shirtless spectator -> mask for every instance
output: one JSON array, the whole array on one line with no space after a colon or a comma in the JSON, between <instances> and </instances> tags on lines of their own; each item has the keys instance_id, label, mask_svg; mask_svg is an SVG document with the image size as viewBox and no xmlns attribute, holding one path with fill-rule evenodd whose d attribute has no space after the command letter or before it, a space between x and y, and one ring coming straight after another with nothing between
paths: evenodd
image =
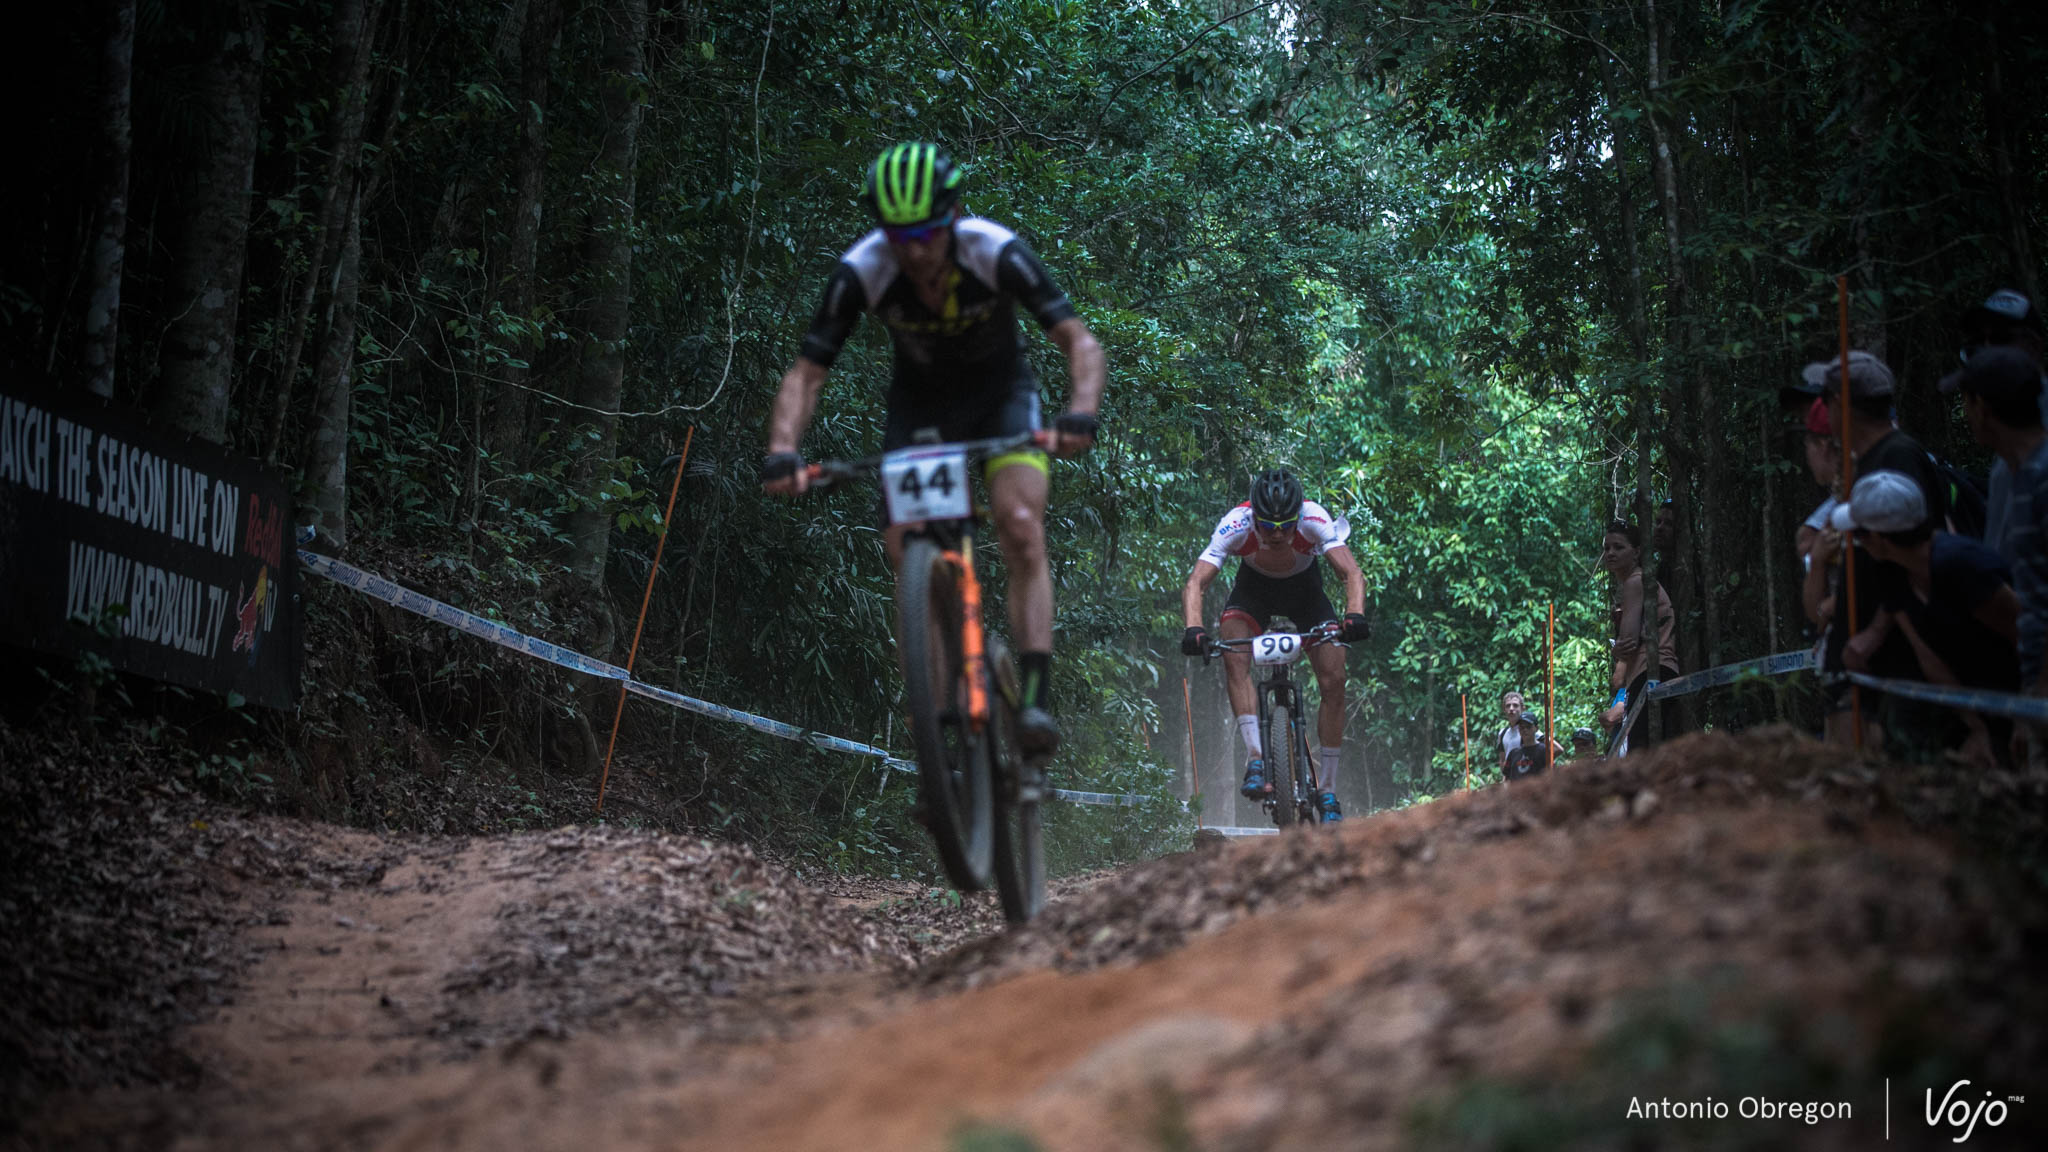
<instances>
[{"instance_id":1,"label":"shirtless spectator","mask_svg":"<svg viewBox=\"0 0 2048 1152\"><path fill-rule=\"evenodd\" d=\"M1859 542L1875 559L1897 566L1906 576L1877 607L1870 624L1845 644L1844 662L1851 671L1870 671L1870 657L1896 633L1910 646L1917 680L2011 693L2020 685L2015 640L2019 608L2002 558L1983 542L1934 529L1926 516L1924 494L1912 479L1896 471L1879 470L1857 480L1849 503L1833 511L1831 527L1856 533ZM1960 746L1966 760L1985 768L1994 767L2010 740L2010 724L1999 718L1935 708L1912 709L1913 723L1900 725L1930 734L1944 747ZM1961 740L1952 732L1960 716Z\"/></svg>"},{"instance_id":2,"label":"shirtless spectator","mask_svg":"<svg viewBox=\"0 0 2048 1152\"><path fill-rule=\"evenodd\" d=\"M1614 600L1610 616L1613 630L1613 665L1609 687L1616 693L1600 721L1614 735L1609 747L1619 750L1638 750L1648 742L1648 726L1643 723L1643 709L1638 708L1627 732L1620 731L1632 704L1640 700L1650 681L1670 679L1680 674L1675 643L1675 618L1668 594L1661 582L1657 587L1654 627L1658 647L1654 664L1642 643L1642 624L1645 599L1641 566L1641 534L1638 526L1618 519L1610 524L1604 537L1601 563L1614 581ZM1667 736L1678 718L1670 700L1661 705L1661 719Z\"/></svg>"}]
</instances>

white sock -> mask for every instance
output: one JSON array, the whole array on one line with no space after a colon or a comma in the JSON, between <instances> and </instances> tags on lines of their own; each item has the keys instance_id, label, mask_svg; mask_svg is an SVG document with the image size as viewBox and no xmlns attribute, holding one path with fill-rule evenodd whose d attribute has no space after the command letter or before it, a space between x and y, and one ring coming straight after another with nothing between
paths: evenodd
<instances>
[{"instance_id":1,"label":"white sock","mask_svg":"<svg viewBox=\"0 0 2048 1152\"><path fill-rule=\"evenodd\" d=\"M1236 721L1240 736L1250 758L1262 758L1262 749L1256 715L1237 715Z\"/></svg>"},{"instance_id":2,"label":"white sock","mask_svg":"<svg viewBox=\"0 0 2048 1152\"><path fill-rule=\"evenodd\" d=\"M1341 747L1321 746L1318 750L1318 770L1319 782L1325 792L1335 792L1341 756Z\"/></svg>"}]
</instances>

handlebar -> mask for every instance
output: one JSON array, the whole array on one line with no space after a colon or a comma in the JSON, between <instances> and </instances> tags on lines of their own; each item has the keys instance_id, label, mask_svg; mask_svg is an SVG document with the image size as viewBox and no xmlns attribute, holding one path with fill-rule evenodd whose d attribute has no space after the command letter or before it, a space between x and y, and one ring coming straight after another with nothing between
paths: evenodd
<instances>
[{"instance_id":1,"label":"handlebar","mask_svg":"<svg viewBox=\"0 0 2048 1152\"><path fill-rule=\"evenodd\" d=\"M905 448L964 449L971 459L983 460L1033 446L1049 451L1054 447L1056 433L1042 429L1008 436L968 441L904 445ZM810 491L826 490L837 485L868 477L879 472L885 453L849 460L828 460L807 465L805 470Z\"/></svg>"},{"instance_id":2,"label":"handlebar","mask_svg":"<svg viewBox=\"0 0 2048 1152\"><path fill-rule=\"evenodd\" d=\"M1302 638L1304 649L1333 644L1342 647L1349 647L1336 638L1343 626L1337 621L1326 621L1296 634ZM1233 652L1249 652L1258 636L1228 639L1209 637L1203 657L1205 667L1213 658Z\"/></svg>"}]
</instances>

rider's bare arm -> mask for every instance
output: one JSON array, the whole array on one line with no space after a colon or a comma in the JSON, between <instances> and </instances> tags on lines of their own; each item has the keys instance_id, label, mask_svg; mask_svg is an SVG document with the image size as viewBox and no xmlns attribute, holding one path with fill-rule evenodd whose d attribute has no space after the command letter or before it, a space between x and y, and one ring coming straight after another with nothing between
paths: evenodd
<instances>
[{"instance_id":1,"label":"rider's bare arm","mask_svg":"<svg viewBox=\"0 0 2048 1152\"><path fill-rule=\"evenodd\" d=\"M783 377L771 411L767 450L771 453L797 451L803 433L812 419L820 392L827 376L828 368L801 355ZM807 487L807 477L800 471L789 477L768 482L764 485L769 491L800 493Z\"/></svg>"},{"instance_id":2,"label":"rider's bare arm","mask_svg":"<svg viewBox=\"0 0 2048 1152\"><path fill-rule=\"evenodd\" d=\"M1330 549L1322 555L1343 579L1345 588L1345 613L1364 613L1365 581L1362 571L1348 545L1340 545Z\"/></svg>"},{"instance_id":3,"label":"rider's bare arm","mask_svg":"<svg viewBox=\"0 0 2048 1152\"><path fill-rule=\"evenodd\" d=\"M1183 590L1184 627L1202 627L1202 608L1204 595L1219 571L1218 567L1206 560L1197 560Z\"/></svg>"},{"instance_id":4,"label":"rider's bare arm","mask_svg":"<svg viewBox=\"0 0 2048 1152\"><path fill-rule=\"evenodd\" d=\"M1047 334L1061 349L1068 361L1071 381L1071 392L1068 407L1070 411L1092 415L1098 413L1106 377L1106 359L1100 344L1079 317L1069 317L1046 329ZM1070 456L1086 449L1093 441L1087 438L1060 436L1055 449L1056 455Z\"/></svg>"}]
</instances>

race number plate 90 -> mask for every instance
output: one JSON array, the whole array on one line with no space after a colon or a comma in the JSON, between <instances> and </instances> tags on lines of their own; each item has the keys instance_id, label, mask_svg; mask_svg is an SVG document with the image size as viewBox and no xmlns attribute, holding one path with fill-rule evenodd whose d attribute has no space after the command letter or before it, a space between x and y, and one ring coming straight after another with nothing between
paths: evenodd
<instances>
[{"instance_id":1,"label":"race number plate 90","mask_svg":"<svg viewBox=\"0 0 2048 1152\"><path fill-rule=\"evenodd\" d=\"M1265 633L1254 638L1252 649L1255 663L1263 665L1292 663L1300 657L1304 650L1300 635L1288 633Z\"/></svg>"},{"instance_id":2,"label":"race number plate 90","mask_svg":"<svg viewBox=\"0 0 2048 1152\"><path fill-rule=\"evenodd\" d=\"M881 478L891 524L933 520L965 519L971 514L966 451L956 447L906 449L886 454L881 465Z\"/></svg>"}]
</instances>

